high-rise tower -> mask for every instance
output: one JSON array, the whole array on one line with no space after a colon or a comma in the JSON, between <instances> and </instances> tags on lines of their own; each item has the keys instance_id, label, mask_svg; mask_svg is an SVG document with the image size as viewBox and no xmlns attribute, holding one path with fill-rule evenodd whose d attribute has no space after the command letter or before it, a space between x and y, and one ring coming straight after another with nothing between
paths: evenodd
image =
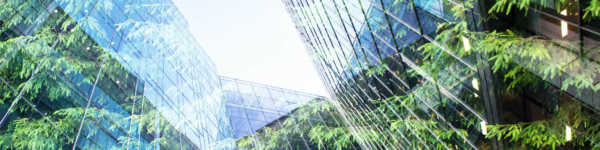
<instances>
[{"instance_id":1,"label":"high-rise tower","mask_svg":"<svg viewBox=\"0 0 600 150\"><path fill-rule=\"evenodd\" d=\"M3 27L0 33L0 92L0 115L2 119L0 123L0 149L201 149L227 149L227 143L233 143L233 132L229 122L225 103L222 99L222 93L218 75L214 64L189 32L187 22L170 0L12 0L0 2L0 23Z\"/></svg>"},{"instance_id":2,"label":"high-rise tower","mask_svg":"<svg viewBox=\"0 0 600 150\"><path fill-rule=\"evenodd\" d=\"M342 104L340 108L349 120L348 126L355 129L354 135L359 136L375 132L380 138L364 138L359 140L360 145L373 149L508 149L516 147L582 149L599 148L598 130L599 115L600 101L598 94L598 63L595 55L598 51L600 28L597 24L599 19L596 1L520 1L514 2L483 0L283 0L292 19L316 67L332 98ZM514 134L497 134L503 131ZM537 141L545 144L533 144Z\"/></svg>"}]
</instances>

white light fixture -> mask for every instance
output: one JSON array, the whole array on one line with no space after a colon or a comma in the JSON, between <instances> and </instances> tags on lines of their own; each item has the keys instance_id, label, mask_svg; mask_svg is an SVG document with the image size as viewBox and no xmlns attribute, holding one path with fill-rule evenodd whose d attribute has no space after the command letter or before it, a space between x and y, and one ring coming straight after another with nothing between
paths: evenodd
<instances>
[{"instance_id":1,"label":"white light fixture","mask_svg":"<svg viewBox=\"0 0 600 150\"><path fill-rule=\"evenodd\" d=\"M90 50L90 47L85 48L88 50Z\"/></svg>"},{"instance_id":2,"label":"white light fixture","mask_svg":"<svg viewBox=\"0 0 600 150\"><path fill-rule=\"evenodd\" d=\"M562 37L565 37L568 33L568 23L566 22L561 20L561 25ZM561 10L561 14L565 16L567 15L567 11L566 9L562 11Z\"/></svg>"},{"instance_id":3,"label":"white light fixture","mask_svg":"<svg viewBox=\"0 0 600 150\"><path fill-rule=\"evenodd\" d=\"M120 81L116 81L117 85L119 82Z\"/></svg>"},{"instance_id":4,"label":"white light fixture","mask_svg":"<svg viewBox=\"0 0 600 150\"><path fill-rule=\"evenodd\" d=\"M566 141L571 141L572 138L571 129L569 126L566 126Z\"/></svg>"},{"instance_id":5,"label":"white light fixture","mask_svg":"<svg viewBox=\"0 0 600 150\"><path fill-rule=\"evenodd\" d=\"M473 87L477 90L479 90L478 80L477 79L473 79L472 82Z\"/></svg>"},{"instance_id":6,"label":"white light fixture","mask_svg":"<svg viewBox=\"0 0 600 150\"><path fill-rule=\"evenodd\" d=\"M462 36L463 44L465 48L465 51L469 51L471 48L469 39L464 36Z\"/></svg>"},{"instance_id":7,"label":"white light fixture","mask_svg":"<svg viewBox=\"0 0 600 150\"><path fill-rule=\"evenodd\" d=\"M486 125L487 125L485 121L481 121L480 123L481 127L481 131L483 135L487 135L487 130Z\"/></svg>"},{"instance_id":8,"label":"white light fixture","mask_svg":"<svg viewBox=\"0 0 600 150\"><path fill-rule=\"evenodd\" d=\"M53 11L56 13L59 11L55 10Z\"/></svg>"},{"instance_id":9,"label":"white light fixture","mask_svg":"<svg viewBox=\"0 0 600 150\"><path fill-rule=\"evenodd\" d=\"M114 42L111 42L111 45L114 45Z\"/></svg>"}]
</instances>

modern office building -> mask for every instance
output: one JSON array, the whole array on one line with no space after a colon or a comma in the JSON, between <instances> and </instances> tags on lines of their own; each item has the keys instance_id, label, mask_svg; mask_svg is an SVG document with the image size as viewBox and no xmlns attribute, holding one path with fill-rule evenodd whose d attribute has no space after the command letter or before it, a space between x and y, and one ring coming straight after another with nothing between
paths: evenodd
<instances>
[{"instance_id":1,"label":"modern office building","mask_svg":"<svg viewBox=\"0 0 600 150\"><path fill-rule=\"evenodd\" d=\"M227 102L227 108L229 111L230 119L235 132L236 140L250 140L249 145L238 144L238 149L265 149L268 144L274 144L278 146L270 149L319 149L319 147L311 142L306 133L300 135L299 133L308 131L318 124L329 124L338 126L343 123L336 115L326 111L321 111L303 118L300 113L308 114L307 110L314 110L306 107L315 107L316 103L326 101L325 97L261 84L249 82L241 80L221 76L220 79ZM274 131L284 128L290 131L298 131L296 132L289 132L284 135L272 136L266 136L264 129L267 127ZM284 123L288 119L293 122ZM307 119L311 121L301 121L301 119ZM272 140L276 138L281 140Z\"/></svg>"},{"instance_id":2,"label":"modern office building","mask_svg":"<svg viewBox=\"0 0 600 150\"><path fill-rule=\"evenodd\" d=\"M0 149L205 149L232 149L234 135L230 125L218 75L214 64L189 32L187 22L170 0L17 0L0 2L0 23L2 27L0 34L0 89L1 93L0 100Z\"/></svg>"},{"instance_id":3,"label":"modern office building","mask_svg":"<svg viewBox=\"0 0 600 150\"><path fill-rule=\"evenodd\" d=\"M324 99L324 97L286 89L235 79L221 76L220 79L223 90L227 103L227 107L232 125L235 132L235 138L239 139L257 131L259 129L294 110L300 106L314 99Z\"/></svg>"},{"instance_id":4,"label":"modern office building","mask_svg":"<svg viewBox=\"0 0 600 150\"><path fill-rule=\"evenodd\" d=\"M282 0L301 37L332 98L342 104L341 109L348 119L348 126L355 129L355 135L363 135L374 130L383 137L379 140L361 139L359 144L371 149L510 149L522 146L539 149L541 146L519 141L542 134L549 139L540 139L528 141L559 141L554 145L542 145L546 148L579 149L599 148L600 140L596 138L599 119L600 101L598 87L597 55L600 38L599 17L582 17L591 1L533 1L527 4L502 9L511 13L491 11L497 1L485 0L466 1L457 0ZM484 31L496 31L506 33L496 39L534 40L531 45L504 45L503 49L481 53L483 41L486 35L496 34ZM499 131L493 125L517 125L521 128L536 129L525 132L515 141L509 140L516 136L486 138L486 133ZM509 60L498 61L496 56L527 47L541 47L547 49L548 56L537 59L527 51L510 55ZM510 67L521 69L510 72L493 66L510 61ZM443 32L457 26L464 28L466 32ZM452 24L448 26L439 26L453 22L461 22L466 24ZM465 36L449 38L452 34ZM550 66L548 70L539 69ZM513 38L521 35L521 39ZM510 73L519 75L514 77Z\"/></svg>"}]
</instances>

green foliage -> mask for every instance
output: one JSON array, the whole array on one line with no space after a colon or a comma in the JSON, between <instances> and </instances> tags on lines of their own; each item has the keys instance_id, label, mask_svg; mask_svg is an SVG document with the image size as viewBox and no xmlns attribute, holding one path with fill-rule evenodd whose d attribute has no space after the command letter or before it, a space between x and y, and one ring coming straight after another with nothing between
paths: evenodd
<instances>
[{"instance_id":1,"label":"green foliage","mask_svg":"<svg viewBox=\"0 0 600 150\"><path fill-rule=\"evenodd\" d=\"M594 118L598 118L598 114L587 112L586 108L583 108L579 102L573 102L559 108L559 111L555 113L556 118L552 119L529 122L522 122L514 124L496 125L488 125L488 135L485 136L489 138L496 137L500 140L501 138L508 139L512 142L520 142L520 144L512 145L513 148L522 147L532 147L538 149L554 149L567 143L565 136L566 125L572 128L572 143L581 146L589 146L588 148L596 149L600 147L597 143L600 136L600 126L596 124L587 126L592 122L596 122Z\"/></svg>"},{"instance_id":2,"label":"green foliage","mask_svg":"<svg viewBox=\"0 0 600 150\"><path fill-rule=\"evenodd\" d=\"M480 54L489 59L489 63L476 65L489 65L494 73L502 77L507 84L500 84L502 90L496 91L500 94L521 92L526 88L534 91L551 84L545 81L561 80L560 89L564 91L570 88L581 89L576 91L579 97L584 89L598 91L599 87L593 84L593 79L599 71L597 67L586 60L577 59L577 55L573 57L573 52L586 51L591 48L581 46L581 43L562 40L552 40L538 35L528 36L512 30L484 32L471 31L464 17L455 15L457 21L442 23L438 26L437 35L434 42L424 44L417 49L425 55L424 62L418 68L408 71L414 76L434 76L428 80L437 83L441 83L439 74L443 72L457 72L461 74L473 73L472 69L453 69L454 59L468 60L474 54ZM574 130L572 145L587 146L598 148L598 131L597 126L581 127L581 125L596 122L589 118L598 118L597 115L591 115L586 108L582 108L580 102L573 102L567 105L561 105L557 112L553 112L553 119L549 119L518 123L514 124L492 125L487 126L488 131L487 138L509 139L510 142L516 142L520 144L511 144L512 148L554 149L559 146L563 146L568 143L564 138L565 126L572 126ZM513 6L521 10L530 8L533 1L507 0L498 0L490 10L490 13L504 12L508 15ZM568 1L556 1L557 10L572 9L567 7L561 8ZM465 48L463 37L471 43L469 52ZM583 9L587 10L596 10L595 5ZM457 15L461 13L462 9L453 9ZM596 15L583 17L589 20ZM567 76L562 72L567 72L572 76ZM548 3L543 0L535 3ZM472 125L466 122L467 126Z\"/></svg>"},{"instance_id":3,"label":"green foliage","mask_svg":"<svg viewBox=\"0 0 600 150\"><path fill-rule=\"evenodd\" d=\"M385 73L387 66L388 68L387 64L383 63L382 64L374 66L368 67L370 68L366 71L366 75L370 77L374 75L384 76L382 75Z\"/></svg>"},{"instance_id":4,"label":"green foliage","mask_svg":"<svg viewBox=\"0 0 600 150\"><path fill-rule=\"evenodd\" d=\"M500 13L504 12L508 15L511 11L513 7L522 10L528 10L532 6L537 9L546 8L553 6L555 10L559 13L563 10L569 10L569 12L573 12L578 9L576 5L570 5L573 3L577 3L577 1L565 0L542 0L538 1L530 0L497 0L491 8L490 7L489 13ZM589 21L595 18L600 18L600 1L596 0L590 0L588 4L582 5L582 9L584 13L582 20Z\"/></svg>"}]
</instances>

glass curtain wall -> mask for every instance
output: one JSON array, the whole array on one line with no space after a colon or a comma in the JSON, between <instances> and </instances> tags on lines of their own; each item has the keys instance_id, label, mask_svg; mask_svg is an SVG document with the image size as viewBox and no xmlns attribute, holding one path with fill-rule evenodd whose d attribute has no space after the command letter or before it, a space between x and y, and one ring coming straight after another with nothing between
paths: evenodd
<instances>
[{"instance_id":1,"label":"glass curtain wall","mask_svg":"<svg viewBox=\"0 0 600 150\"><path fill-rule=\"evenodd\" d=\"M326 101L324 97L255 83L245 81L226 77L220 77L224 93L226 98L231 122L235 132L235 136L238 141L237 148L244 149L318 149L320 146L313 144L308 136L308 131L319 124L334 124L338 126L342 125L341 120L329 112L325 111L314 114L311 110L316 110L316 108ZM283 133L285 135L278 135L268 134L276 131L282 131L284 130L291 131ZM302 131L304 135L299 134ZM267 134L265 130L269 130Z\"/></svg>"},{"instance_id":2,"label":"glass curtain wall","mask_svg":"<svg viewBox=\"0 0 600 150\"><path fill-rule=\"evenodd\" d=\"M0 149L231 149L233 142L233 131L230 125L225 103L222 99L222 91L214 64L189 32L187 22L170 0L12 0L0 2L0 23L2 27L0 34L0 87L2 94L0 101Z\"/></svg>"},{"instance_id":3,"label":"glass curtain wall","mask_svg":"<svg viewBox=\"0 0 600 150\"><path fill-rule=\"evenodd\" d=\"M487 132L496 133L497 129L505 129L500 125L524 123L542 123L549 126L549 130L542 130L544 134L558 136L555 140L564 148L572 146L576 149L598 147L597 127L579 124L597 124L599 105L596 95L598 91L597 64L594 57L599 45L597 18L583 22L580 12L590 5L589 1L581 2L577 1L555 4L567 12L558 12L550 7L541 9L537 3L519 10L511 9L511 13L487 14L496 1L426 0L283 0L289 14L313 62L333 99L339 102L348 126L353 128L356 137L374 132L379 135L377 139L359 139L360 145L373 149L509 149L519 143L508 139L486 138ZM531 55L511 58L511 67L523 67L522 74L531 76L510 77L510 72L497 71L495 64L503 64L489 60L497 59L497 52L480 53L482 49L471 45L482 41L493 30L504 31L508 35L517 32L525 37L539 35L541 39L553 39L580 42L578 46L532 45L528 47L548 47L549 59L534 62ZM565 120L561 110L574 110L585 113L588 118L583 121ZM554 76L548 75L549 70L544 70L528 65L546 63L558 66ZM582 134L578 139L584 146L569 143L571 131ZM459 28L473 36L458 32L445 32ZM496 21L485 22L483 18L491 18ZM522 128L532 127L529 125L516 125ZM516 45L504 49L518 49Z\"/></svg>"}]
</instances>

